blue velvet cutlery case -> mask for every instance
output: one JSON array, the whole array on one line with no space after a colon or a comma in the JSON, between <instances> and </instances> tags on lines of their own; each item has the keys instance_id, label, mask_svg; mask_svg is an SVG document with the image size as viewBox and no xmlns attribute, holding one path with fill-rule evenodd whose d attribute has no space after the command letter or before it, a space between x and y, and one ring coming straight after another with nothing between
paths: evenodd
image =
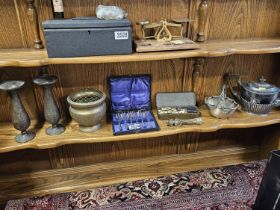
<instances>
[{"instance_id":1,"label":"blue velvet cutlery case","mask_svg":"<svg viewBox=\"0 0 280 210\"><path fill-rule=\"evenodd\" d=\"M113 134L116 135L144 132L153 131L159 130L159 127L153 114L151 110L151 75L136 75L134 76L124 76L110 77L109 80L110 94L111 102L112 122Z\"/></svg>"}]
</instances>

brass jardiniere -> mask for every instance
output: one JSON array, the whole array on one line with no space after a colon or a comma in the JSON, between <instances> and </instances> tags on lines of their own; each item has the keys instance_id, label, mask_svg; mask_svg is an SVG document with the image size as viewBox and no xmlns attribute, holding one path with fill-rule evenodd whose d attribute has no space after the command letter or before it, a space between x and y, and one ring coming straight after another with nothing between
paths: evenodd
<instances>
[{"instance_id":1,"label":"brass jardiniere","mask_svg":"<svg viewBox=\"0 0 280 210\"><path fill-rule=\"evenodd\" d=\"M101 122L104 117L105 117L106 111L106 102L105 104L106 97L105 93L101 91L93 89L84 89L77 92L75 92L71 94L67 97L67 100L69 104L70 105L69 110L71 116L79 125L80 130L83 132L94 132L99 129L101 128Z\"/></svg>"}]
</instances>

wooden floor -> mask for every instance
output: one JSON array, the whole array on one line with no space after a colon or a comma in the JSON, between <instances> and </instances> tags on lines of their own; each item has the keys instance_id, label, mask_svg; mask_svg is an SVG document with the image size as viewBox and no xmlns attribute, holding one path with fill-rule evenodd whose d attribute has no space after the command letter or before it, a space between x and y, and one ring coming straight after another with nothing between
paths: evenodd
<instances>
[{"instance_id":1,"label":"wooden floor","mask_svg":"<svg viewBox=\"0 0 280 210\"><path fill-rule=\"evenodd\" d=\"M237 145L221 149L204 151L187 154L181 154L155 157L120 161L96 164L95 165L61 169L38 172L9 176L0 176L0 184L1 188L0 203L12 199L41 195L90 189L96 187L103 186L148 178L155 177L193 170L197 170L207 168L224 166L230 164L238 164L251 161L258 159L259 147L257 146L243 147Z\"/></svg>"},{"instance_id":2,"label":"wooden floor","mask_svg":"<svg viewBox=\"0 0 280 210\"><path fill-rule=\"evenodd\" d=\"M236 54L257 54L276 53L280 52L280 39L260 39L252 40L245 39L243 40L237 40L231 41L227 40L223 41L210 41L200 44L200 49L194 50L169 51L165 52L137 53L126 55L93 56L87 57L63 58L48 58L47 52L45 49L41 50L27 49L0 49L0 67L6 67L10 66L19 67L33 67L54 64L70 64L93 63L106 63L125 62L148 61L162 60L171 59L193 57L213 57L226 56Z\"/></svg>"},{"instance_id":3,"label":"wooden floor","mask_svg":"<svg viewBox=\"0 0 280 210\"><path fill-rule=\"evenodd\" d=\"M266 116L260 116L252 115L242 111L237 111L228 119L218 119L211 116L205 106L200 108L201 112L201 116L203 121L203 125L192 125L177 127L168 127L165 120L159 120L155 110L154 114L160 127L160 131L133 134L127 135L115 136L113 135L111 122L104 123L101 129L94 133L84 133L79 131L78 124L73 121L66 126L66 131L62 135L56 136L49 136L45 133L45 129L51 125L46 123L38 128L35 122L33 124L33 128L36 132L37 135L35 139L27 143L22 144L15 142L14 138L18 132L10 123L0 124L0 153L1 153L31 148L38 149L42 149L53 148L67 144L95 143L100 142L127 141L128 140L150 138L189 132L213 132L221 129L234 128L247 128L263 126L279 123L280 121L280 111L274 111L270 114Z\"/></svg>"}]
</instances>

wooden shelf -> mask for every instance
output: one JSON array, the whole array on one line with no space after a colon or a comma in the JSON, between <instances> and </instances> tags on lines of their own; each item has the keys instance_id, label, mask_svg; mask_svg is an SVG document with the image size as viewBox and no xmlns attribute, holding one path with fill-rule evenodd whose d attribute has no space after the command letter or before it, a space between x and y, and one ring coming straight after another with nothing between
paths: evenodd
<instances>
[{"instance_id":1,"label":"wooden shelf","mask_svg":"<svg viewBox=\"0 0 280 210\"><path fill-rule=\"evenodd\" d=\"M201 48L202 49L194 50L172 51L144 53L136 53L128 55L93 56L89 57L61 58L48 58L46 50L22 49L4 49L0 50L0 67L35 67L53 64L70 64L93 63L103 63L126 62L149 61L194 57L216 57L237 54L255 54L276 53L280 53L280 39L259 39L257 40L214 41L210 41L200 44Z\"/></svg>"},{"instance_id":2,"label":"wooden shelf","mask_svg":"<svg viewBox=\"0 0 280 210\"><path fill-rule=\"evenodd\" d=\"M166 121L159 120L155 111L154 113L156 118L161 129L160 131L117 136L113 136L111 123L104 123L101 129L94 133L83 133L79 131L78 126L75 122L70 122L67 126L65 133L59 136L49 136L45 134L45 129L50 125L45 124L39 129L35 129L35 122L33 122L33 128L36 132L37 135L35 139L27 143L21 144L15 142L14 137L18 132L8 123L0 124L0 153L1 153L31 148L36 149L42 149L53 148L68 144L94 143L101 142L107 142L131 140L171 135L188 132L213 132L221 129L242 128L265 126L273 124L280 123L280 111L274 111L267 116L256 116L240 111L235 112L230 119L218 119L210 116L205 107L201 107L201 112L204 123L201 125L193 125L177 127L169 127L166 125Z\"/></svg>"},{"instance_id":3,"label":"wooden shelf","mask_svg":"<svg viewBox=\"0 0 280 210\"><path fill-rule=\"evenodd\" d=\"M238 145L234 145L226 148L218 148L214 150L199 151L194 153L184 154L169 155L137 159L119 161L95 164L95 165L77 167L36 172L22 174L10 176L0 176L0 184L1 188L0 203L8 200L26 197L39 196L56 193L69 192L84 190L88 190L97 187L104 186L149 178L196 170L213 167L219 167L231 164L238 164L255 160L258 160L259 150L258 146L243 147Z\"/></svg>"}]
</instances>

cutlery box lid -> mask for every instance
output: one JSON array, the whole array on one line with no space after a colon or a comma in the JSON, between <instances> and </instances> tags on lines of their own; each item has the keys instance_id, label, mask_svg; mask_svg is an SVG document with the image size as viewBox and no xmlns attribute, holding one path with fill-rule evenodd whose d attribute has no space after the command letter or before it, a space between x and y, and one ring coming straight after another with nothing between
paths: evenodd
<instances>
[{"instance_id":1,"label":"cutlery box lid","mask_svg":"<svg viewBox=\"0 0 280 210\"><path fill-rule=\"evenodd\" d=\"M126 76L110 77L109 80L110 91L111 103L111 108L113 112L119 111L134 110L151 110L151 75L134 75L132 76Z\"/></svg>"},{"instance_id":2,"label":"cutlery box lid","mask_svg":"<svg viewBox=\"0 0 280 210\"><path fill-rule=\"evenodd\" d=\"M179 107L196 106L196 94L193 92L169 92L171 93L166 92L164 93L157 93L156 96L156 104L157 108L168 107Z\"/></svg>"}]
</instances>

